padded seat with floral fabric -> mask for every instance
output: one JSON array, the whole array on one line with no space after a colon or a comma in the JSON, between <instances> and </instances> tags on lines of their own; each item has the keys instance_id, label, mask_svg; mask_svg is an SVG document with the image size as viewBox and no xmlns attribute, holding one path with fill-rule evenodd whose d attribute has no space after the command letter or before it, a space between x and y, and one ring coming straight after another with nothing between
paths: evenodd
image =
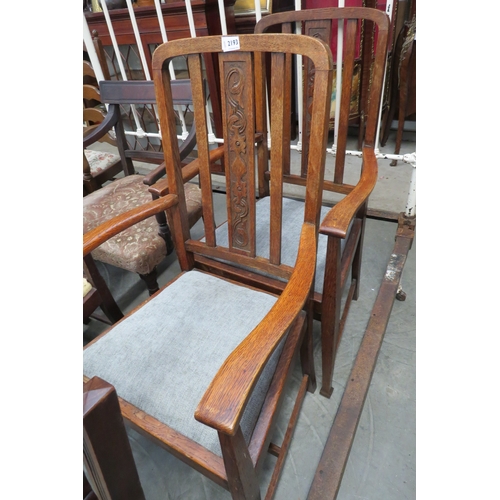
<instances>
[{"instance_id":1,"label":"padded seat with floral fabric","mask_svg":"<svg viewBox=\"0 0 500 500\"><path fill-rule=\"evenodd\" d=\"M92 175L94 176L106 170L110 167L121 161L121 159L119 155L113 153L102 151L90 150L86 149L84 152L88 162L90 169Z\"/></svg>"},{"instance_id":2,"label":"padded seat with floral fabric","mask_svg":"<svg viewBox=\"0 0 500 500\"><path fill-rule=\"evenodd\" d=\"M158 220L153 216L129 228L118 235L105 242L92 253L94 259L139 274L146 282L156 280L156 266L170 253L165 240L159 233ZM144 176L136 174L119 179L90 194L83 198L83 234L114 217L151 201L152 196L144 182ZM186 201L188 209L188 216L191 227L200 218L202 209L200 188L196 184L186 183L185 188Z\"/></svg>"}]
</instances>

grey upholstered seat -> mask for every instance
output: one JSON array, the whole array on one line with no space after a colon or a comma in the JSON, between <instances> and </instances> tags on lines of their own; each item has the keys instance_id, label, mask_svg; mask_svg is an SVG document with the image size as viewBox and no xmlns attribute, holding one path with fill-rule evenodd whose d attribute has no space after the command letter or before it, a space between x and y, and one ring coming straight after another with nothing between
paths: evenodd
<instances>
[{"instance_id":1,"label":"grey upholstered seat","mask_svg":"<svg viewBox=\"0 0 500 500\"><path fill-rule=\"evenodd\" d=\"M294 266L297 255L298 245L300 238L300 233L304 217L304 202L289 198L283 198L282 241L282 263L290 266ZM256 254L261 257L269 258L270 245L269 234L270 206L270 197L264 197L256 202ZM322 293L323 289L327 244L327 236L319 234L318 245L315 283L314 288L315 292ZM226 222L217 229L216 234L217 244L221 246L228 246L227 226ZM329 207L321 207L321 219L323 219L331 208ZM344 250L346 239L341 240L341 253Z\"/></svg>"},{"instance_id":2,"label":"grey upholstered seat","mask_svg":"<svg viewBox=\"0 0 500 500\"><path fill-rule=\"evenodd\" d=\"M84 351L84 374L90 378L97 375L115 386L118 395L142 410L221 457L218 432L194 420L194 412L208 386L227 357L236 347L260 322L277 300L273 295L243 287L199 271L194 270L185 273L141 308L109 331L105 336ZM242 420L243 433L248 443L252 433L281 351L282 341L268 363L253 393Z\"/></svg>"}]
</instances>

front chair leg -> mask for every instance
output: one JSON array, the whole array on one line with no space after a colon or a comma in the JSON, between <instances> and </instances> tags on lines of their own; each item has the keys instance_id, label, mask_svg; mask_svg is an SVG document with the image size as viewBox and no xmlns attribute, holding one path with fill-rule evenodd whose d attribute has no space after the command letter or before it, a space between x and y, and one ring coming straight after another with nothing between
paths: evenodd
<instances>
[{"instance_id":1,"label":"front chair leg","mask_svg":"<svg viewBox=\"0 0 500 500\"><path fill-rule=\"evenodd\" d=\"M330 398L333 391L333 386L332 386L334 363L338 341L340 321L341 299L342 294L341 285L341 246L339 238L329 237L327 245L326 265L323 292L322 296L321 317L322 367L322 386L319 393L325 397Z\"/></svg>"},{"instance_id":2,"label":"front chair leg","mask_svg":"<svg viewBox=\"0 0 500 500\"><path fill-rule=\"evenodd\" d=\"M260 500L260 490L256 474L249 451L240 426L233 437L219 432L219 438L228 481L228 487L233 500Z\"/></svg>"},{"instance_id":3,"label":"front chair leg","mask_svg":"<svg viewBox=\"0 0 500 500\"><path fill-rule=\"evenodd\" d=\"M159 286L157 280L157 268L155 267L150 273L146 274L141 274L139 273L140 278L146 283L149 293L150 296L157 292L159 290Z\"/></svg>"}]
</instances>

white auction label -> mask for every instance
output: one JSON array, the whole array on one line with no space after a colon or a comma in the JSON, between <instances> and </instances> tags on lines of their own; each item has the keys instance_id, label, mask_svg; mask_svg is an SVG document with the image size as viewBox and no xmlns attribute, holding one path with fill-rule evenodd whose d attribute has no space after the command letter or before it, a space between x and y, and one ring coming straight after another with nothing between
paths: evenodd
<instances>
[{"instance_id":1,"label":"white auction label","mask_svg":"<svg viewBox=\"0 0 500 500\"><path fill-rule=\"evenodd\" d=\"M223 36L222 39L222 48L223 52L230 51L240 50L240 44L239 37L237 36Z\"/></svg>"}]
</instances>

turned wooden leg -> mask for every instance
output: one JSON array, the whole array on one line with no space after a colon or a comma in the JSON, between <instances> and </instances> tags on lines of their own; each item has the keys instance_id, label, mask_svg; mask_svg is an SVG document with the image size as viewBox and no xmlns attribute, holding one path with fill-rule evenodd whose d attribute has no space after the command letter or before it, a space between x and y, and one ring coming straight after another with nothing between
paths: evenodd
<instances>
[{"instance_id":1,"label":"turned wooden leg","mask_svg":"<svg viewBox=\"0 0 500 500\"><path fill-rule=\"evenodd\" d=\"M140 278L146 283L149 293L150 296L157 292L159 290L159 286L157 280L157 269L156 267L148 274L139 274Z\"/></svg>"}]
</instances>

